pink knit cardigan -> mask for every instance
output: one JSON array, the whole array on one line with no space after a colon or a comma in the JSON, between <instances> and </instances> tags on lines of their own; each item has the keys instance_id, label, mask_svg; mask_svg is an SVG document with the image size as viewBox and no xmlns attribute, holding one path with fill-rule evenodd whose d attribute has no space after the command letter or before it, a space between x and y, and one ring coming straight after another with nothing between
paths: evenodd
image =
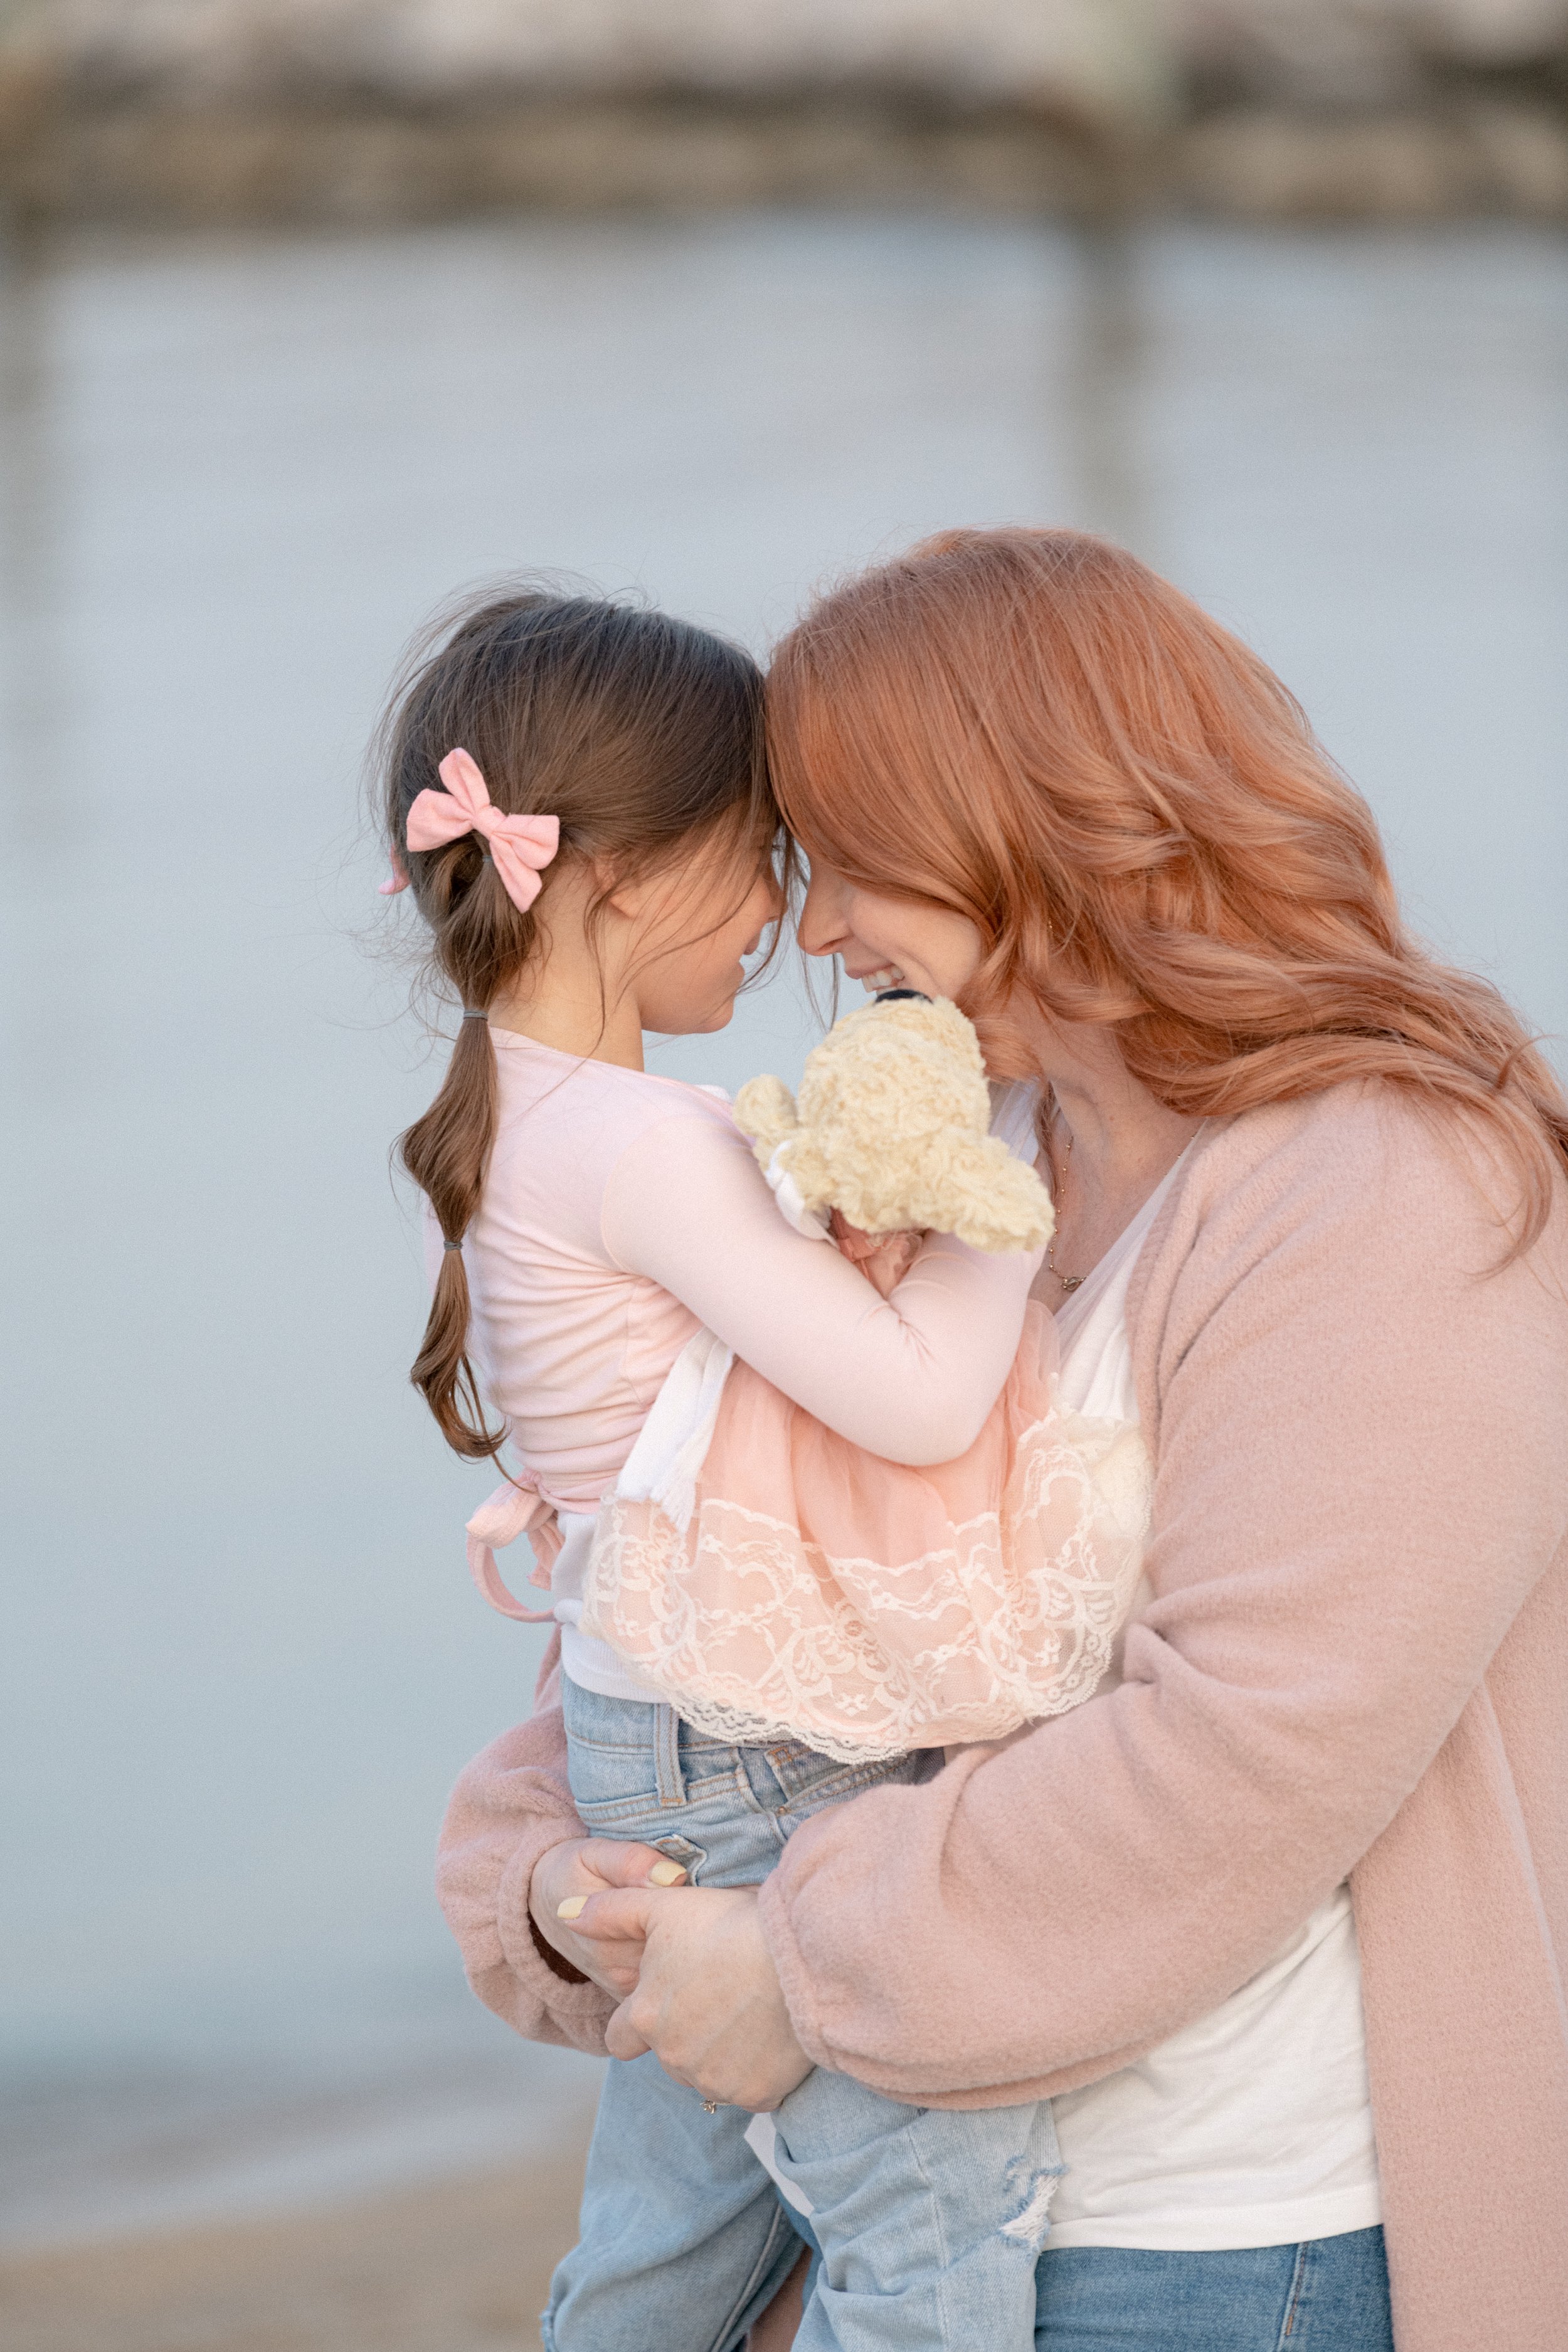
<instances>
[{"instance_id":1,"label":"pink knit cardigan","mask_svg":"<svg viewBox=\"0 0 1568 2352\"><path fill-rule=\"evenodd\" d=\"M1399 2352L1560 2352L1568 2293L1568 1187L1534 1249L1499 1271L1507 1183L1479 1147L1386 1088L1343 1088L1210 1128L1143 1249L1129 1305L1135 1373L1157 1471L1150 1570L1157 1597L1129 1633L1123 1685L1003 1748L970 1750L926 1787L879 1789L805 1825L763 1891L763 1916L799 2038L812 2057L909 2101L979 2105L1068 2088L1110 2072L1215 2006L1260 1968L1348 1873L1360 1935L1372 2085ZM526 2036L601 2048L606 1997L552 1972L531 1933L526 1893L536 1856L578 1829L564 1784L560 1717L542 1685L542 1712L477 1758L455 1790L443 1838L439 1892L479 1996Z\"/></svg>"}]
</instances>

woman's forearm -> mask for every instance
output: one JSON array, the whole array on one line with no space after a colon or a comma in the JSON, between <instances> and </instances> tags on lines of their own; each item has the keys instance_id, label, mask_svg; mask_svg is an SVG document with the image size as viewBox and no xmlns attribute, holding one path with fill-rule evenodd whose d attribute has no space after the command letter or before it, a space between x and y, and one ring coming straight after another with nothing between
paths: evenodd
<instances>
[{"instance_id":1,"label":"woman's forearm","mask_svg":"<svg viewBox=\"0 0 1568 2352\"><path fill-rule=\"evenodd\" d=\"M563 1969L571 1965L545 1949L530 1919L530 1889L534 1866L551 1849L586 1834L573 1804L566 1777L564 1731L553 1688L557 1653L553 1644L540 1683L541 1711L495 1741L467 1766L449 1801L439 1843L437 1881L439 1901L461 1951L470 1983L480 1999L525 2038L603 2053L605 2026L616 2005L614 1996L591 1981L572 1982Z\"/></svg>"},{"instance_id":2,"label":"woman's forearm","mask_svg":"<svg viewBox=\"0 0 1568 2352\"><path fill-rule=\"evenodd\" d=\"M566 1748L556 1689L558 1644L552 1644L540 1679L541 1706L531 1719L481 1753L461 1776L448 1806L438 1853L437 1891L478 1995L526 2038L603 2051L603 2029L613 2008L635 1988L643 1955L640 1934L589 1941L574 1932L569 1921L590 1899L610 1889L668 1890L685 1881L686 1872L652 1847L636 1842L588 1837L574 1808L566 1776Z\"/></svg>"}]
</instances>

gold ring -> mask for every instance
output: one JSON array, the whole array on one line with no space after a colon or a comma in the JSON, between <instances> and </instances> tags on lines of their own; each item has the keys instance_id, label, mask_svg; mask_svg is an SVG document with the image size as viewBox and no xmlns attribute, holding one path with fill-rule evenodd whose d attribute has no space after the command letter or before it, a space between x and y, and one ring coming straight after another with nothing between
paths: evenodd
<instances>
[{"instance_id":1,"label":"gold ring","mask_svg":"<svg viewBox=\"0 0 1568 2352\"><path fill-rule=\"evenodd\" d=\"M717 2113L717 2103L710 2100L704 2100L703 2105L704 2112L710 2116Z\"/></svg>"}]
</instances>

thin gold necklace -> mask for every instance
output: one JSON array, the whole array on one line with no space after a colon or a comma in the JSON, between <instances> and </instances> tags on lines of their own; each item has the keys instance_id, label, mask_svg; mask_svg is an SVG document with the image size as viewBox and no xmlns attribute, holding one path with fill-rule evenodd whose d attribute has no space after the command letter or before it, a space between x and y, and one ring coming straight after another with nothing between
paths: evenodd
<instances>
[{"instance_id":1,"label":"thin gold necklace","mask_svg":"<svg viewBox=\"0 0 1568 2352\"><path fill-rule=\"evenodd\" d=\"M1082 1274L1069 1275L1062 1272L1056 1265L1055 1256L1056 1233L1055 1228L1047 1244L1045 1260L1046 1265L1058 1282L1065 1295L1069 1295L1080 1286L1087 1277ZM1055 1181L1054 1190L1056 1201L1059 1203L1063 1196L1067 1171L1071 1153L1073 1139L1069 1129L1063 1151L1059 1173L1056 1169L1054 1152L1051 1156Z\"/></svg>"}]
</instances>

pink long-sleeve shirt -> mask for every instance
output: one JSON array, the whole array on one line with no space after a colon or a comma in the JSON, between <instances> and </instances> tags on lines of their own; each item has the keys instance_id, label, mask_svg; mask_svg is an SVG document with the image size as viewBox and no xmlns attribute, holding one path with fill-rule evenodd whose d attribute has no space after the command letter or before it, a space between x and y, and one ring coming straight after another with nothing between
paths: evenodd
<instances>
[{"instance_id":1,"label":"pink long-sleeve shirt","mask_svg":"<svg viewBox=\"0 0 1568 2352\"><path fill-rule=\"evenodd\" d=\"M763 1919L798 2034L812 2057L919 2104L982 2104L1066 2090L1112 2072L1234 1992L1349 1872L1360 1944L1371 2084L1399 2352L1558 2352L1568 2283L1568 1186L1537 1244L1504 1267L1496 1162L1391 1088L1345 1088L1213 1125L1145 1244L1128 1304L1134 1367L1156 1474L1150 1570L1156 1598L1128 1632L1123 1685L998 1751L973 1751L921 1788L874 1790L800 1830L763 1892ZM458 1782L442 1842L441 1897L480 1997L531 2037L601 2047L609 1999L553 1968L532 1937L527 1901L534 1860L578 1828L563 1774L561 1720L547 1680L535 1718L487 1748Z\"/></svg>"},{"instance_id":2,"label":"pink long-sleeve shirt","mask_svg":"<svg viewBox=\"0 0 1568 2352\"><path fill-rule=\"evenodd\" d=\"M509 1421L514 1446L549 1499L568 1509L591 1510L620 1471L677 1354L702 1325L801 1407L868 1452L914 1466L950 1460L971 1445L1013 1366L1037 1255L984 1255L948 1236L931 1235L886 1301L836 1252L786 1224L721 1097L679 1081L563 1054L512 1032L491 1026L500 1087L498 1128L481 1204L463 1245L473 1305L469 1343L487 1398Z\"/></svg>"}]
</instances>

